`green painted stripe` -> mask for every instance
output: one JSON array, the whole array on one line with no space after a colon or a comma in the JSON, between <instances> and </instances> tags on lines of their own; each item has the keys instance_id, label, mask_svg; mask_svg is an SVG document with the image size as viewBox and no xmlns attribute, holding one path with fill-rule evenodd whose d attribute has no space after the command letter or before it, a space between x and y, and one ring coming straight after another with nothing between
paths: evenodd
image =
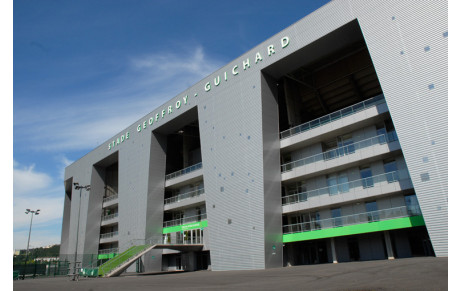
<instances>
[{"instance_id":1,"label":"green painted stripe","mask_svg":"<svg viewBox=\"0 0 460 291\"><path fill-rule=\"evenodd\" d=\"M110 259L116 256L118 254L116 253L111 253L107 254L100 254L98 255L98 259Z\"/></svg>"},{"instance_id":2,"label":"green painted stripe","mask_svg":"<svg viewBox=\"0 0 460 291\"><path fill-rule=\"evenodd\" d=\"M299 241L318 239L325 238L342 236L373 232L413 227L426 225L422 216L414 216L412 217L407 217L388 220L373 222L326 229L297 233L283 235L283 242L285 243Z\"/></svg>"},{"instance_id":3,"label":"green painted stripe","mask_svg":"<svg viewBox=\"0 0 460 291\"><path fill-rule=\"evenodd\" d=\"M181 225L163 228L163 234L188 230L192 229L203 228L208 226L207 220L205 220L203 221L190 223Z\"/></svg>"}]
</instances>

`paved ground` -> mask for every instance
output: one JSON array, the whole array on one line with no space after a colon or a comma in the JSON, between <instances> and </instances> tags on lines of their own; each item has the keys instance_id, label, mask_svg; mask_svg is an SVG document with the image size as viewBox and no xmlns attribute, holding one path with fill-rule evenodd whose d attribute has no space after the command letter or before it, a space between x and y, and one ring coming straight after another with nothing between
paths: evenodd
<instances>
[{"instance_id":1,"label":"paved ground","mask_svg":"<svg viewBox=\"0 0 460 291\"><path fill-rule=\"evenodd\" d=\"M137 276L138 275L109 278L82 278L77 282L62 277L19 280L13 283L14 290L34 290L61 291L80 290L95 291L102 290L106 291L123 290L252 290L342 290L350 291L385 290L448 290L448 262L447 258L424 257L418 258L401 259L389 261L375 261L301 266L264 270L213 272L209 271L189 272Z\"/></svg>"}]
</instances>

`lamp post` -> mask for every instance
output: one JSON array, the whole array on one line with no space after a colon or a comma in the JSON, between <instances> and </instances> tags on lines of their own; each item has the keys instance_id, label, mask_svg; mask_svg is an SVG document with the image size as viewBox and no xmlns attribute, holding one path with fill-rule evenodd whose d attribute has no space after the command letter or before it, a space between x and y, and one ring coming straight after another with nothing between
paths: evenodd
<instances>
[{"instance_id":1,"label":"lamp post","mask_svg":"<svg viewBox=\"0 0 460 291\"><path fill-rule=\"evenodd\" d=\"M24 266L23 280L25 279L25 275L27 263L28 259L29 247L31 232L33 217L35 213L35 215L39 215L39 213L40 209L34 210L26 209L25 215L26 214L32 213L31 214L30 226L29 231L28 240L26 253L25 268Z\"/></svg>"},{"instance_id":2,"label":"lamp post","mask_svg":"<svg viewBox=\"0 0 460 291\"><path fill-rule=\"evenodd\" d=\"M80 198L79 201L79 207L77 224L76 241L75 257L74 262L74 270L73 279L71 280L75 281L77 276L77 257L78 243L79 225L80 217L81 199L82 189L84 189L87 191L91 190L90 189L90 185L82 186L78 185L80 184L76 182L77 183L73 183L74 186L76 190L80 190L79 193Z\"/></svg>"}]
</instances>

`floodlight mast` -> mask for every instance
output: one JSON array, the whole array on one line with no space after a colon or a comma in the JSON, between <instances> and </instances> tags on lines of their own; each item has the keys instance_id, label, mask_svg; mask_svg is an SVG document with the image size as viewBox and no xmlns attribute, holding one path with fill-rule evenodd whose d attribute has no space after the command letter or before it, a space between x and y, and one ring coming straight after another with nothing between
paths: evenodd
<instances>
[{"instance_id":1,"label":"floodlight mast","mask_svg":"<svg viewBox=\"0 0 460 291\"><path fill-rule=\"evenodd\" d=\"M80 190L79 193L79 198L80 196L79 203L78 218L77 223L76 242L75 252L74 261L74 268L73 279L71 280L75 281L77 278L78 273L77 266L77 261L78 241L79 227L80 221L80 217L81 199L82 189L84 189L87 191L91 190L90 189L90 185L82 186L80 186L78 182L74 182L73 184L75 188L75 190Z\"/></svg>"},{"instance_id":2,"label":"floodlight mast","mask_svg":"<svg viewBox=\"0 0 460 291\"><path fill-rule=\"evenodd\" d=\"M35 210L27 209L26 210L25 214L27 214L31 213L30 227L29 230L28 240L26 252L26 257L24 270L23 275L23 280L25 279L25 275L28 258L29 250L29 246L31 234L32 223L34 214L36 215L40 215L39 214L40 209Z\"/></svg>"}]
</instances>

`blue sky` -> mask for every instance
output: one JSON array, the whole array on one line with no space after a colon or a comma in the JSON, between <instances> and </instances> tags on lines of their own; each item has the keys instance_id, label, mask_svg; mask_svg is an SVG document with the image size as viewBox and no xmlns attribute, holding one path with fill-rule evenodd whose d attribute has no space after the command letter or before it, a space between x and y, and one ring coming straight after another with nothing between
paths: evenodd
<instances>
[{"instance_id":1,"label":"blue sky","mask_svg":"<svg viewBox=\"0 0 460 291\"><path fill-rule=\"evenodd\" d=\"M23 213L26 208L41 209L41 214L35 217L30 245L34 247L60 243L64 193L63 176L65 167L157 107L240 55L328 2L324 0L306 1L174 1L135 1L101 0L97 1L15 0L13 4L13 220L14 249L26 248L30 217Z\"/></svg>"}]
</instances>

